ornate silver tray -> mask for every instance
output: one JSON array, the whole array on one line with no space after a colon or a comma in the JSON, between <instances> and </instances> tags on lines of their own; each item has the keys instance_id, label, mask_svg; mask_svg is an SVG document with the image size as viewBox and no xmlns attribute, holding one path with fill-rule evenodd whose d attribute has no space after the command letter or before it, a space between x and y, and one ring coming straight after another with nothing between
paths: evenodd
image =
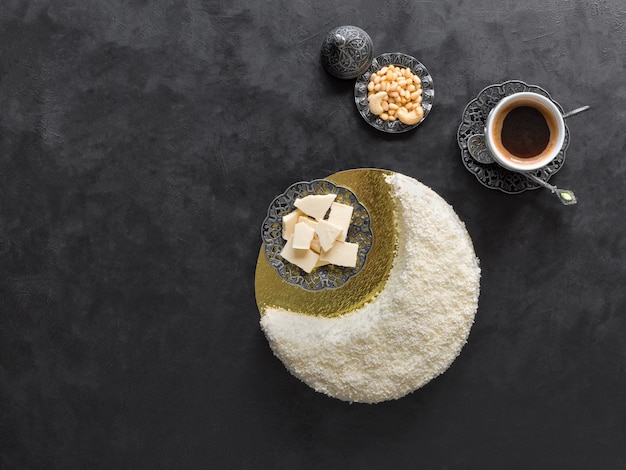
<instances>
[{"instance_id":1,"label":"ornate silver tray","mask_svg":"<svg viewBox=\"0 0 626 470\"><path fill-rule=\"evenodd\" d=\"M345 284L363 268L365 264L373 243L373 233L371 228L369 212L359 201L355 194L347 188L336 185L330 181L323 179L319 179L308 182L298 182L291 185L288 189L273 200L268 209L267 216L261 226L261 237L264 244L264 253L268 262L285 282L296 285L306 290L315 291L330 288L337 288ZM335 202L353 206L352 220L347 236L346 241L359 244L356 268L348 268L332 265L320 266L308 274L297 266L288 262L281 257L280 253L286 242L282 237L282 217L295 209L294 201L298 198L313 194L337 194Z\"/></svg>"},{"instance_id":2,"label":"ornate silver tray","mask_svg":"<svg viewBox=\"0 0 626 470\"><path fill-rule=\"evenodd\" d=\"M480 183L489 188L498 190L511 194L516 194L528 190L537 189L543 187L520 174L506 169L495 163L480 163L471 156L468 149L468 140L472 135L484 133L485 122L490 111L503 98L517 92L534 92L550 98L563 114L563 108L551 97L547 91L537 85L530 85L518 80L512 80L499 84L491 85L483 89L474 100L470 101L463 112L461 122L457 134L457 141L460 148L462 161L467 170L474 174ZM547 182L553 174L558 172L564 163L567 149L570 139L569 129L565 124L565 139L560 154L549 164L531 173Z\"/></svg>"},{"instance_id":3,"label":"ornate silver tray","mask_svg":"<svg viewBox=\"0 0 626 470\"><path fill-rule=\"evenodd\" d=\"M426 119L433 105L434 97L434 89L432 77L424 65L413 57L399 52L393 53L386 53L374 58L369 68L361 75L357 79L355 85L354 92L356 107L363 118L372 126L381 131L391 133L401 133L413 129ZM383 67L389 65L395 65L409 68L421 79L423 92L422 93L422 105L424 112L424 116L418 123L411 125L405 124L398 120L394 121L385 121L370 111L367 98L368 94L367 86L369 82L371 75Z\"/></svg>"}]
</instances>

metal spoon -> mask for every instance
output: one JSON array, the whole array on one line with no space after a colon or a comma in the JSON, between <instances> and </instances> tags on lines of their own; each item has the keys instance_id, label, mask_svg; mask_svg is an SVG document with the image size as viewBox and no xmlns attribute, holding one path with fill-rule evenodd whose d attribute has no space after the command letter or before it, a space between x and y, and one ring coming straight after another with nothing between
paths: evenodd
<instances>
[{"instance_id":1,"label":"metal spoon","mask_svg":"<svg viewBox=\"0 0 626 470\"><path fill-rule=\"evenodd\" d=\"M580 107L572 110L563 114L563 118L567 118L574 115L587 110L591 108L590 107L589 105L585 105L585 106Z\"/></svg>"},{"instance_id":2,"label":"metal spoon","mask_svg":"<svg viewBox=\"0 0 626 470\"><path fill-rule=\"evenodd\" d=\"M486 145L484 134L476 134L469 137L467 141L468 151L473 158L480 163L487 164L495 162ZM571 205L577 203L577 199L572 190L560 189L555 186L550 184L538 177L532 174L523 172L518 172L529 179L545 187L555 194L564 205ZM566 118L587 110L591 107L587 105L575 109L563 114L563 117Z\"/></svg>"},{"instance_id":3,"label":"metal spoon","mask_svg":"<svg viewBox=\"0 0 626 470\"><path fill-rule=\"evenodd\" d=\"M577 198L571 190L564 189L560 189L555 186L550 184L538 177L530 173L520 173L528 178L543 186L548 189L554 194L558 197L562 204L567 205L572 205L577 203Z\"/></svg>"},{"instance_id":4,"label":"metal spoon","mask_svg":"<svg viewBox=\"0 0 626 470\"><path fill-rule=\"evenodd\" d=\"M483 134L475 134L468 139L468 150L471 156L478 162L487 164L495 162L494 161L487 148ZM564 205L571 205L577 203L577 198L571 190L557 188L556 186L550 184L538 177L530 173L524 172L518 172L518 173L550 190L554 194L555 194Z\"/></svg>"}]
</instances>

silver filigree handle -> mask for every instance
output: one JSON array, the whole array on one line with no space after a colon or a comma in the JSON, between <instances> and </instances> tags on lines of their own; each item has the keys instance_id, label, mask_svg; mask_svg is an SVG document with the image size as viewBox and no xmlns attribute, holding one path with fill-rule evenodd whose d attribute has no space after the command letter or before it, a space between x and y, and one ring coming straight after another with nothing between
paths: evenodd
<instances>
[{"instance_id":1,"label":"silver filigree handle","mask_svg":"<svg viewBox=\"0 0 626 470\"><path fill-rule=\"evenodd\" d=\"M342 35L338 33L336 33L333 38L334 45L339 48L343 48L347 42L346 38Z\"/></svg>"}]
</instances>

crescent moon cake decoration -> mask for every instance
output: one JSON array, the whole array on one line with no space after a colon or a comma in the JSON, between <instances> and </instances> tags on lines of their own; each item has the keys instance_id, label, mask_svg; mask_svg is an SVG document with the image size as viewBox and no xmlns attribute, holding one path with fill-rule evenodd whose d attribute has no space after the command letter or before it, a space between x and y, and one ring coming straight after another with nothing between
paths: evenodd
<instances>
[{"instance_id":1,"label":"crescent moon cake decoration","mask_svg":"<svg viewBox=\"0 0 626 470\"><path fill-rule=\"evenodd\" d=\"M408 176L383 170L359 169L337 173L326 178L334 183L349 188L369 211L374 242L363 269L341 287L312 292L285 282L269 264L262 248L258 258L255 285L261 327L273 352L291 373L318 392L349 402L375 403L400 398L418 389L445 371L457 357L466 342L477 311L480 286L480 269L470 236L452 207L430 188Z\"/></svg>"}]
</instances>

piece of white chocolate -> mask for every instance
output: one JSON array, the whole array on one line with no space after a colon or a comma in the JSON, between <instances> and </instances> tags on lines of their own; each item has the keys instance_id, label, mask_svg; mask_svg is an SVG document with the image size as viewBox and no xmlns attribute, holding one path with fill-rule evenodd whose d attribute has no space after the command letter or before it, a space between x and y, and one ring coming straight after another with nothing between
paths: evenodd
<instances>
[{"instance_id":1,"label":"piece of white chocolate","mask_svg":"<svg viewBox=\"0 0 626 470\"><path fill-rule=\"evenodd\" d=\"M323 219L326 213L335 199L337 194L327 194L325 195L309 195L302 198L297 198L294 203L295 206L303 212L317 220Z\"/></svg>"},{"instance_id":2,"label":"piece of white chocolate","mask_svg":"<svg viewBox=\"0 0 626 470\"><path fill-rule=\"evenodd\" d=\"M306 250L310 249L311 242L315 233L315 229L311 227L305 222L300 222L295 225L292 243L293 249L299 249Z\"/></svg>"},{"instance_id":3,"label":"piece of white chocolate","mask_svg":"<svg viewBox=\"0 0 626 470\"><path fill-rule=\"evenodd\" d=\"M315 228L318 222L308 217L303 215L304 216L300 216L298 220L298 223L305 223L310 226L310 227Z\"/></svg>"},{"instance_id":4,"label":"piece of white chocolate","mask_svg":"<svg viewBox=\"0 0 626 470\"><path fill-rule=\"evenodd\" d=\"M336 241L331 250L327 252L323 251L320 255L319 262L327 262L338 266L349 267L355 267L356 265L359 245L355 243Z\"/></svg>"},{"instance_id":5,"label":"piece of white chocolate","mask_svg":"<svg viewBox=\"0 0 626 470\"><path fill-rule=\"evenodd\" d=\"M311 242L310 249L319 254L321 251L322 250L320 242L318 237L316 233Z\"/></svg>"},{"instance_id":6,"label":"piece of white chocolate","mask_svg":"<svg viewBox=\"0 0 626 470\"><path fill-rule=\"evenodd\" d=\"M347 236L351 221L353 212L353 207L348 205L332 202L329 215L327 221L341 228L343 232L339 239L343 241Z\"/></svg>"},{"instance_id":7,"label":"piece of white chocolate","mask_svg":"<svg viewBox=\"0 0 626 470\"><path fill-rule=\"evenodd\" d=\"M302 250L293 248L293 234L283 248L280 254L285 260L296 265L302 269L307 273L309 273L315 268L317 263L319 260L319 255L310 249L306 250Z\"/></svg>"},{"instance_id":8,"label":"piece of white chocolate","mask_svg":"<svg viewBox=\"0 0 626 470\"><path fill-rule=\"evenodd\" d=\"M282 235L283 239L288 240L291 235L293 234L295 225L299 222L299 217L304 216L303 212L296 208L295 210L286 215L282 217Z\"/></svg>"},{"instance_id":9,"label":"piece of white chocolate","mask_svg":"<svg viewBox=\"0 0 626 470\"><path fill-rule=\"evenodd\" d=\"M326 220L320 220L315 228L315 232L318 236L319 240L322 250L327 251L331 250L334 244L342 233L343 229L339 226L332 223Z\"/></svg>"}]
</instances>

